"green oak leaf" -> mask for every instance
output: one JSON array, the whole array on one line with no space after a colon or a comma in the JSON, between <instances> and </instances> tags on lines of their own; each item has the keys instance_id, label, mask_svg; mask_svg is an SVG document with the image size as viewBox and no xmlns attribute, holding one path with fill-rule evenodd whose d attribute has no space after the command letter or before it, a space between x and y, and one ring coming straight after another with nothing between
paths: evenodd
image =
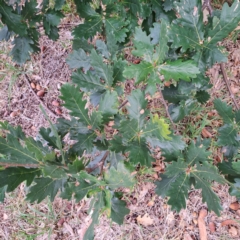
<instances>
[{"instance_id":1,"label":"green oak leaf","mask_svg":"<svg viewBox=\"0 0 240 240\"><path fill-rule=\"evenodd\" d=\"M96 139L97 135L94 131L89 131L89 133L85 134L79 134L72 140L77 140L77 142L72 145L69 151L71 151L69 152L75 155L78 154L80 156L82 155L85 150L87 153L91 153L92 150L94 146L93 143Z\"/></svg>"},{"instance_id":2,"label":"green oak leaf","mask_svg":"<svg viewBox=\"0 0 240 240\"><path fill-rule=\"evenodd\" d=\"M55 2L54 9L57 10L61 10L64 4L65 4L65 0L55 0Z\"/></svg>"},{"instance_id":3,"label":"green oak leaf","mask_svg":"<svg viewBox=\"0 0 240 240\"><path fill-rule=\"evenodd\" d=\"M96 76L92 70L91 72L91 70L86 73L83 73L81 69L80 69L75 72L73 72L71 78L72 82L77 84L80 88L82 91L86 92L105 91L106 89L106 88L105 84L100 81L99 77Z\"/></svg>"},{"instance_id":4,"label":"green oak leaf","mask_svg":"<svg viewBox=\"0 0 240 240\"><path fill-rule=\"evenodd\" d=\"M126 168L122 162L119 162L116 169L113 167L112 167L104 174L104 178L110 189L114 190L120 187L128 188L132 188L134 186L135 182L135 180L130 171Z\"/></svg>"},{"instance_id":5,"label":"green oak leaf","mask_svg":"<svg viewBox=\"0 0 240 240\"><path fill-rule=\"evenodd\" d=\"M7 26L6 25L4 26L0 29L0 41L4 41L2 40L8 41L11 36L11 31L9 31Z\"/></svg>"},{"instance_id":6,"label":"green oak leaf","mask_svg":"<svg viewBox=\"0 0 240 240\"><path fill-rule=\"evenodd\" d=\"M188 98L188 96L184 93L180 91L179 86L177 87L173 86L175 85L170 85L170 87L165 87L162 91L162 93L164 97L168 102L177 104L178 103L183 100L187 100Z\"/></svg>"},{"instance_id":7,"label":"green oak leaf","mask_svg":"<svg viewBox=\"0 0 240 240\"><path fill-rule=\"evenodd\" d=\"M145 98L144 92L143 92L139 89L132 91L130 96L128 96L128 103L127 107L128 113L131 119L133 119L137 120L138 124L139 129L140 128L143 126L145 117L146 117L149 111L147 109L147 101Z\"/></svg>"},{"instance_id":8,"label":"green oak leaf","mask_svg":"<svg viewBox=\"0 0 240 240\"><path fill-rule=\"evenodd\" d=\"M234 146L238 147L240 146L240 142L237 139L237 131L233 125L231 124L226 124L220 128L219 129L218 134L219 132L219 137L217 143L218 145L223 146Z\"/></svg>"},{"instance_id":9,"label":"green oak leaf","mask_svg":"<svg viewBox=\"0 0 240 240\"><path fill-rule=\"evenodd\" d=\"M240 20L240 6L238 1L234 1L231 6L230 8L226 1L223 5L221 13L220 19L217 20L212 28L208 30L207 34L208 38L208 47L217 43L228 36L238 25Z\"/></svg>"},{"instance_id":10,"label":"green oak leaf","mask_svg":"<svg viewBox=\"0 0 240 240\"><path fill-rule=\"evenodd\" d=\"M9 135L8 134L7 139L0 137L0 154L6 155L8 157L4 158L0 158L0 162L1 162L8 164L27 164L25 165L37 164L40 162L36 157L34 153L30 151L26 148L21 145L18 139L11 135Z\"/></svg>"},{"instance_id":11,"label":"green oak leaf","mask_svg":"<svg viewBox=\"0 0 240 240\"><path fill-rule=\"evenodd\" d=\"M154 159L150 154L150 152L146 143L143 139L140 139L140 140L129 143L126 149L126 152L129 152L129 161L135 165L140 163L142 166L146 166L150 167Z\"/></svg>"},{"instance_id":12,"label":"green oak leaf","mask_svg":"<svg viewBox=\"0 0 240 240\"><path fill-rule=\"evenodd\" d=\"M49 196L51 201L53 201L55 197L59 190L63 189L66 179L59 179L55 180L50 178L36 178L34 181L36 184L29 189L29 193L27 195L27 200L29 200L31 202L37 201L37 203L39 203L43 200L48 196Z\"/></svg>"},{"instance_id":13,"label":"green oak leaf","mask_svg":"<svg viewBox=\"0 0 240 240\"><path fill-rule=\"evenodd\" d=\"M0 187L0 202L2 202L3 203L5 198L5 194L7 190L7 186L3 186L5 187Z\"/></svg>"},{"instance_id":14,"label":"green oak leaf","mask_svg":"<svg viewBox=\"0 0 240 240\"><path fill-rule=\"evenodd\" d=\"M96 47L98 52L102 54L105 58L109 59L110 58L110 54L108 50L107 46L104 41L100 40L96 40Z\"/></svg>"},{"instance_id":15,"label":"green oak leaf","mask_svg":"<svg viewBox=\"0 0 240 240\"><path fill-rule=\"evenodd\" d=\"M162 154L165 158L164 162L165 161L168 162L175 161L181 156L182 152L185 148L186 144L185 143L181 138L181 136L173 135L172 134L168 137L172 138L168 140L163 138L149 137L147 137L147 141L149 142L152 147L158 147L161 149L162 153Z\"/></svg>"},{"instance_id":16,"label":"green oak leaf","mask_svg":"<svg viewBox=\"0 0 240 240\"><path fill-rule=\"evenodd\" d=\"M198 101L198 102L202 103L206 103L210 98L210 94L208 92L200 90L199 92L198 90L195 96Z\"/></svg>"},{"instance_id":17,"label":"green oak leaf","mask_svg":"<svg viewBox=\"0 0 240 240\"><path fill-rule=\"evenodd\" d=\"M123 75L124 68L127 66L127 61L121 59L117 59L119 60L114 61L113 70L113 76L114 80L113 83L116 84L118 82L123 82L125 81L125 77Z\"/></svg>"},{"instance_id":18,"label":"green oak leaf","mask_svg":"<svg viewBox=\"0 0 240 240\"><path fill-rule=\"evenodd\" d=\"M98 222L99 217L102 211L105 207L106 206L105 193L106 192L102 191L96 194L92 200L90 205L91 207L89 210L89 214L91 210L92 212L92 216L91 214L92 221L86 232L85 232L83 240L93 240L94 238L94 226L99 223Z\"/></svg>"},{"instance_id":19,"label":"green oak leaf","mask_svg":"<svg viewBox=\"0 0 240 240\"><path fill-rule=\"evenodd\" d=\"M192 142L189 146L185 153L186 163L188 163L189 166L192 166L196 164L197 163L202 163L208 161L209 155L210 157L210 152L208 152L206 151L204 146L203 145L197 146Z\"/></svg>"},{"instance_id":20,"label":"green oak leaf","mask_svg":"<svg viewBox=\"0 0 240 240\"><path fill-rule=\"evenodd\" d=\"M70 68L82 68L85 70L83 71L88 71L90 69L91 65L89 57L88 57L83 49L77 49L79 50L74 50L68 57L66 60L66 61Z\"/></svg>"},{"instance_id":21,"label":"green oak leaf","mask_svg":"<svg viewBox=\"0 0 240 240\"><path fill-rule=\"evenodd\" d=\"M55 152L50 150L48 147L43 146L42 142L39 141L35 141L34 139L30 137L25 139L25 143L30 152L33 152L38 160L41 161L46 160L50 161L55 159Z\"/></svg>"},{"instance_id":22,"label":"green oak leaf","mask_svg":"<svg viewBox=\"0 0 240 240\"><path fill-rule=\"evenodd\" d=\"M232 123L234 118L234 113L233 115L232 107L227 105L227 104L219 99L215 99L214 102L214 106L216 110L217 110L219 114L223 119L224 123Z\"/></svg>"},{"instance_id":23,"label":"green oak leaf","mask_svg":"<svg viewBox=\"0 0 240 240\"><path fill-rule=\"evenodd\" d=\"M14 127L12 125L5 121L6 122L0 122L1 129L7 130L10 134L11 135L15 137L16 138L20 139L24 141L26 138L25 134L23 132L21 127L20 126Z\"/></svg>"},{"instance_id":24,"label":"green oak leaf","mask_svg":"<svg viewBox=\"0 0 240 240\"><path fill-rule=\"evenodd\" d=\"M88 192L97 189L101 190L100 189L101 186L104 186L104 182L103 182L99 180L93 176L83 171L82 170L79 174L75 175L76 179L76 182L71 182L67 183L64 190L61 194L61 197L65 199L71 200L73 195L77 202L78 202L84 198L88 193ZM77 181L77 185L76 183Z\"/></svg>"},{"instance_id":25,"label":"green oak leaf","mask_svg":"<svg viewBox=\"0 0 240 240\"><path fill-rule=\"evenodd\" d=\"M45 30L47 34L50 32L50 28L51 26L55 27L59 25L61 19L64 15L59 11L48 10L44 17L43 21L43 25Z\"/></svg>"},{"instance_id":26,"label":"green oak leaf","mask_svg":"<svg viewBox=\"0 0 240 240\"><path fill-rule=\"evenodd\" d=\"M162 4L164 8L164 9L166 12L172 10L174 6L174 4L173 4L175 0L169 0L167 1L166 1Z\"/></svg>"},{"instance_id":27,"label":"green oak leaf","mask_svg":"<svg viewBox=\"0 0 240 240\"><path fill-rule=\"evenodd\" d=\"M185 209L186 207L186 200L188 196L188 190L190 190L189 177L189 176L183 173L184 174L179 175L177 181L173 182L170 189L169 188L168 195L170 198L169 197L168 204L172 206L171 207L172 210L176 210L178 213L181 209Z\"/></svg>"},{"instance_id":28,"label":"green oak leaf","mask_svg":"<svg viewBox=\"0 0 240 240\"><path fill-rule=\"evenodd\" d=\"M160 72L160 73L164 75L165 80L168 80L173 79L177 81L180 79L187 81L190 81L190 78L195 78L200 72L198 68L193 61L189 60L187 61L183 61L181 59L171 62L167 62L164 64L159 66L158 68Z\"/></svg>"},{"instance_id":29,"label":"green oak leaf","mask_svg":"<svg viewBox=\"0 0 240 240\"><path fill-rule=\"evenodd\" d=\"M31 45L34 43L30 38L26 37L16 37L13 42L14 46L10 53L13 58L14 61L21 65L26 62L26 61L30 59L30 53L33 52L33 49Z\"/></svg>"},{"instance_id":30,"label":"green oak leaf","mask_svg":"<svg viewBox=\"0 0 240 240\"><path fill-rule=\"evenodd\" d=\"M168 45L168 26L165 20L162 20L161 22L160 33L159 40L159 44L156 48L156 52L155 52L153 57L155 62L158 64L160 64L165 60L168 49L169 49L167 43Z\"/></svg>"},{"instance_id":31,"label":"green oak leaf","mask_svg":"<svg viewBox=\"0 0 240 240\"><path fill-rule=\"evenodd\" d=\"M19 38L26 36L27 32L27 24L23 22L22 16L18 14L14 13L14 12L13 8L7 5L4 0L0 0L0 7L1 21L8 26L8 29L19 35L18 39Z\"/></svg>"},{"instance_id":32,"label":"green oak leaf","mask_svg":"<svg viewBox=\"0 0 240 240\"><path fill-rule=\"evenodd\" d=\"M234 179L235 183L233 184L232 184L229 190L230 195L233 196L237 196L235 197L240 198L240 178L236 178Z\"/></svg>"},{"instance_id":33,"label":"green oak leaf","mask_svg":"<svg viewBox=\"0 0 240 240\"><path fill-rule=\"evenodd\" d=\"M106 91L106 92L102 97L100 101L99 108L98 110L100 111L103 117L103 121L107 121L114 118L113 117L116 113L117 115L118 109L118 97L117 92L113 91L112 92L108 91Z\"/></svg>"},{"instance_id":34,"label":"green oak leaf","mask_svg":"<svg viewBox=\"0 0 240 240\"><path fill-rule=\"evenodd\" d=\"M73 31L74 37L76 38L80 38L85 37L83 38L87 39L94 36L97 32L101 32L102 30L102 16L98 14L96 12L94 16L91 16L85 19L84 23L77 26Z\"/></svg>"},{"instance_id":35,"label":"green oak leaf","mask_svg":"<svg viewBox=\"0 0 240 240\"><path fill-rule=\"evenodd\" d=\"M40 133L40 138L45 139L43 140L47 142L47 146L48 145L56 149L58 149L57 143L57 139L56 138L53 134L51 128L42 128L44 127L40 128L39 135Z\"/></svg>"},{"instance_id":36,"label":"green oak leaf","mask_svg":"<svg viewBox=\"0 0 240 240\"><path fill-rule=\"evenodd\" d=\"M126 203L124 201L120 200L116 197L113 197L111 200L111 216L110 216L112 220L118 224L123 224L124 217L128 214L130 213L130 211L127 207L126 209Z\"/></svg>"},{"instance_id":37,"label":"green oak leaf","mask_svg":"<svg viewBox=\"0 0 240 240\"><path fill-rule=\"evenodd\" d=\"M150 36L152 40L151 43L155 45L155 44L159 43L160 38L161 24L159 22L155 22L154 24L153 22L153 28L150 28Z\"/></svg>"},{"instance_id":38,"label":"green oak leaf","mask_svg":"<svg viewBox=\"0 0 240 240\"><path fill-rule=\"evenodd\" d=\"M175 176L169 177L168 177L164 174L159 176L161 177L161 180L160 181L156 181L155 184L156 186L155 193L160 196L163 197L163 198L167 196L168 192L171 187L171 186L176 180L178 176L177 173Z\"/></svg>"},{"instance_id":39,"label":"green oak leaf","mask_svg":"<svg viewBox=\"0 0 240 240\"><path fill-rule=\"evenodd\" d=\"M151 36L147 36L145 32L144 33L140 27L137 27L135 31L134 40L134 44L136 47L136 49L132 51L132 54L139 57L143 57L147 62L152 62L152 59L154 47L151 42L150 37Z\"/></svg>"},{"instance_id":40,"label":"green oak leaf","mask_svg":"<svg viewBox=\"0 0 240 240\"><path fill-rule=\"evenodd\" d=\"M107 36L109 32L110 33L114 34L114 36L117 42L124 42L126 37L127 37L127 32L129 31L126 26L128 25L128 20L125 19L119 16L115 17L114 16L110 16L105 19L105 24L106 34Z\"/></svg>"},{"instance_id":41,"label":"green oak leaf","mask_svg":"<svg viewBox=\"0 0 240 240\"><path fill-rule=\"evenodd\" d=\"M10 167L3 170L0 170L0 188L7 186L7 191L10 192L17 188L22 182L26 181L26 185L29 186L30 186L36 176L38 176L42 173L41 172L39 169L35 168L14 167Z\"/></svg>"},{"instance_id":42,"label":"green oak leaf","mask_svg":"<svg viewBox=\"0 0 240 240\"><path fill-rule=\"evenodd\" d=\"M81 37L82 38L77 38L73 39L73 44L72 46L73 50L77 50L81 48L82 49L86 52L91 52L92 48L93 50L93 45L89 44L87 40L85 38Z\"/></svg>"},{"instance_id":43,"label":"green oak leaf","mask_svg":"<svg viewBox=\"0 0 240 240\"><path fill-rule=\"evenodd\" d=\"M80 93L79 90L72 85L68 84L66 84L62 86L61 91L62 94L60 98L65 102L64 105L66 108L70 110L70 115L80 118L83 123L87 126L91 126L92 124L90 117L89 119L88 111L86 108L85 110L86 100L82 100L83 98L83 93Z\"/></svg>"},{"instance_id":44,"label":"green oak leaf","mask_svg":"<svg viewBox=\"0 0 240 240\"><path fill-rule=\"evenodd\" d=\"M47 165L45 166L44 166L42 170L44 177L48 177L54 179L60 179L67 178L67 175L65 171L62 167L63 166L53 165Z\"/></svg>"},{"instance_id":45,"label":"green oak leaf","mask_svg":"<svg viewBox=\"0 0 240 240\"><path fill-rule=\"evenodd\" d=\"M143 81L147 81L149 74L152 74L150 73L154 72L154 68L152 64L151 63L142 61L140 64L131 65L125 68L123 72L123 76L128 79L135 78L137 84Z\"/></svg>"},{"instance_id":46,"label":"green oak leaf","mask_svg":"<svg viewBox=\"0 0 240 240\"><path fill-rule=\"evenodd\" d=\"M38 6L37 2L33 1L26 1L22 9L21 14L22 15L24 20L28 20L30 24L34 26L35 23L36 25L36 22L39 22L40 18L39 19L37 15L38 13L37 4Z\"/></svg>"},{"instance_id":47,"label":"green oak leaf","mask_svg":"<svg viewBox=\"0 0 240 240\"><path fill-rule=\"evenodd\" d=\"M237 162L233 162L232 164L232 168L237 172L235 173L240 174L240 162L239 161Z\"/></svg>"},{"instance_id":48,"label":"green oak leaf","mask_svg":"<svg viewBox=\"0 0 240 240\"><path fill-rule=\"evenodd\" d=\"M56 123L57 130L59 134L62 138L69 132L70 134L70 138L74 140L75 139L77 139L79 133L80 134L86 134L90 132L90 129L85 125L81 122L77 121L77 119L75 118L70 119L72 120L63 119L59 118L57 124Z\"/></svg>"},{"instance_id":49,"label":"green oak leaf","mask_svg":"<svg viewBox=\"0 0 240 240\"><path fill-rule=\"evenodd\" d=\"M93 49L91 52L90 57L91 64L94 69L95 73L98 77L98 78L102 78L105 82L105 83L108 87L112 86L113 80L113 71L112 67L108 65L103 62L103 58Z\"/></svg>"},{"instance_id":50,"label":"green oak leaf","mask_svg":"<svg viewBox=\"0 0 240 240\"><path fill-rule=\"evenodd\" d=\"M160 135L164 138L168 140L171 140L171 137L169 136L171 133L171 131L169 131L169 124L167 124L163 118L159 118L158 114L154 114L152 117L152 122L157 125L160 132Z\"/></svg>"},{"instance_id":51,"label":"green oak leaf","mask_svg":"<svg viewBox=\"0 0 240 240\"><path fill-rule=\"evenodd\" d=\"M220 212L222 208L220 204L220 200L218 196L214 193L209 182L207 181L217 181L223 184L226 182L225 179L220 176L216 168L205 161L202 165L198 164L197 165L196 170L191 171L190 175L195 178L194 179L194 185L197 189L201 189L202 191L202 196L203 202L206 202L208 206L208 209L213 211L219 216L220 216Z\"/></svg>"}]
</instances>

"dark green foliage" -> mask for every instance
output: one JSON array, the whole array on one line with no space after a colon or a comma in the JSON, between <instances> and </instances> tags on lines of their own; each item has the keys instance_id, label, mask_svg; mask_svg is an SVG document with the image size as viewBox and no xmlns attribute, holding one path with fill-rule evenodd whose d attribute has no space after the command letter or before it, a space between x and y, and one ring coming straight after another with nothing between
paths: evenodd
<instances>
[{"instance_id":1,"label":"dark green foliage","mask_svg":"<svg viewBox=\"0 0 240 240\"><path fill-rule=\"evenodd\" d=\"M72 83L64 84L61 89L61 98L64 106L69 112L71 119L58 119L56 124L52 123L42 108L43 112L49 123L51 128L41 128L36 138L27 138L19 126L15 128L5 122L0 124L3 132L0 138L0 201L4 200L5 191L13 191L20 183L25 182L30 187L27 196L27 200L40 202L48 196L52 201L59 191L62 198L79 201L92 196L90 210L92 221L84 237L85 240L94 239L94 225L98 223L99 216L104 213L115 222L119 224L123 223L124 216L129 213L119 188L132 188L136 182L132 172L139 168L153 166L155 150L160 151L166 166L165 173L160 175L161 180L156 182L156 193L163 197L167 197L172 209L179 211L186 206L186 200L191 189L201 189L203 202L207 203L209 209L219 215L221 210L220 200L210 187L213 181L230 185L229 193L240 198L240 171L239 160L240 138L239 134L240 120L240 111L234 112L232 108L218 98L213 103L224 123L218 130L214 146L222 148L223 160L217 167L213 165L210 141L201 141L201 135L189 142L185 143L186 136L174 135L175 129L171 128L162 111L150 109L147 94L151 96L160 91L169 104L168 111L178 129L178 122L188 117L197 107L209 100L208 90L211 86L205 72L213 63L227 61L225 51L217 43L227 36L237 25L240 20L240 3L236 0L230 7L225 3L222 11L214 12L208 23L204 24L200 0L149 0L134 0L129 2L116 0L103 0L101 4L87 0L75 0L77 14L85 21L73 30L73 50L66 60L72 70ZM0 18L4 25L0 32L0 40L8 40L10 36L14 36L13 47L11 54L19 65L30 59L30 53L38 51L39 32L36 24L42 24L47 35L55 41L58 37L58 26L63 15L61 9L65 0L56 0L51 6L48 0L44 0L38 9L36 0L26 1L22 9L15 2L9 6L8 1L0 0ZM102 38L91 43L96 34L101 34ZM166 87L166 81L171 81L170 87ZM143 20L142 25L138 23L139 17Z\"/></svg>"}]
</instances>

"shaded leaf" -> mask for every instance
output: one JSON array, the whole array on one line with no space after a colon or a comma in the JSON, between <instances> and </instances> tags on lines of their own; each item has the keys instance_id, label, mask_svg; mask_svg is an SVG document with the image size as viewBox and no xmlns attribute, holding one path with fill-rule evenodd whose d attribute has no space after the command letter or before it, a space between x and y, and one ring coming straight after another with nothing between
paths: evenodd
<instances>
[{"instance_id":1,"label":"shaded leaf","mask_svg":"<svg viewBox=\"0 0 240 240\"><path fill-rule=\"evenodd\" d=\"M130 210L127 208L126 207L126 203L124 201L117 199L119 198L113 197L111 200L111 219L115 222L119 224L123 224L124 217L128 214L129 214Z\"/></svg>"},{"instance_id":2,"label":"shaded leaf","mask_svg":"<svg viewBox=\"0 0 240 240\"><path fill-rule=\"evenodd\" d=\"M74 50L68 57L66 60L66 61L70 68L83 68L85 72L89 70L91 66L89 57L88 57L83 49L77 49L79 50Z\"/></svg>"},{"instance_id":3,"label":"shaded leaf","mask_svg":"<svg viewBox=\"0 0 240 240\"><path fill-rule=\"evenodd\" d=\"M117 170L113 167L112 167L104 174L104 178L110 189L114 190L120 187L128 188L132 188L134 186L135 182L134 178L129 171L124 165L121 161L117 166Z\"/></svg>"},{"instance_id":4,"label":"shaded leaf","mask_svg":"<svg viewBox=\"0 0 240 240\"><path fill-rule=\"evenodd\" d=\"M7 186L7 191L10 192L17 188L22 182L26 181L26 185L29 186L33 181L35 177L40 175L41 171L39 169L33 168L13 167L15 168L11 167L0 171L0 188Z\"/></svg>"},{"instance_id":5,"label":"shaded leaf","mask_svg":"<svg viewBox=\"0 0 240 240\"><path fill-rule=\"evenodd\" d=\"M29 200L31 202L37 201L37 203L39 203L43 200L48 196L49 196L51 201L53 201L56 195L59 190L63 189L66 179L52 180L54 179L48 178L36 178L34 181L36 184L29 189L30 192L27 195L27 200Z\"/></svg>"}]
</instances>

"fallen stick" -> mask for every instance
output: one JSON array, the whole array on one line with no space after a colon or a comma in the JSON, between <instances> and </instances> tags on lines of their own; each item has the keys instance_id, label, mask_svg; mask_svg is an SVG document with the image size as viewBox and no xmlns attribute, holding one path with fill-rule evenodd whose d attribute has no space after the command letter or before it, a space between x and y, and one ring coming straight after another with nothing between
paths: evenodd
<instances>
[{"instance_id":1,"label":"fallen stick","mask_svg":"<svg viewBox=\"0 0 240 240\"><path fill-rule=\"evenodd\" d=\"M207 210L203 208L204 209L201 209L199 213L198 222L199 232L200 240L207 240L207 232L205 223L204 219L207 215Z\"/></svg>"}]
</instances>

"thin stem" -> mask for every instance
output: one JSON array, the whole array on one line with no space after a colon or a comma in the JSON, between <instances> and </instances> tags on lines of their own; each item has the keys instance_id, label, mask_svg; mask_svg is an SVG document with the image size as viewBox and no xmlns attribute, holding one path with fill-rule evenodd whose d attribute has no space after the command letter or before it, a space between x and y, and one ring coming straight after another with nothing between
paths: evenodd
<instances>
[{"instance_id":1,"label":"thin stem","mask_svg":"<svg viewBox=\"0 0 240 240\"><path fill-rule=\"evenodd\" d=\"M239 110L239 107L234 95L232 92L231 88L230 87L228 78L226 73L224 64L222 63L220 63L221 70L223 75L223 78L226 83L228 90L230 94L230 96L232 99L234 103L237 110Z\"/></svg>"},{"instance_id":2,"label":"thin stem","mask_svg":"<svg viewBox=\"0 0 240 240\"><path fill-rule=\"evenodd\" d=\"M169 119L174 130L178 133L178 132L177 128L172 119L170 115L168 110L168 106L163 96L161 88L159 84L157 84L157 87L161 97L161 99L166 111L166 113Z\"/></svg>"}]
</instances>

